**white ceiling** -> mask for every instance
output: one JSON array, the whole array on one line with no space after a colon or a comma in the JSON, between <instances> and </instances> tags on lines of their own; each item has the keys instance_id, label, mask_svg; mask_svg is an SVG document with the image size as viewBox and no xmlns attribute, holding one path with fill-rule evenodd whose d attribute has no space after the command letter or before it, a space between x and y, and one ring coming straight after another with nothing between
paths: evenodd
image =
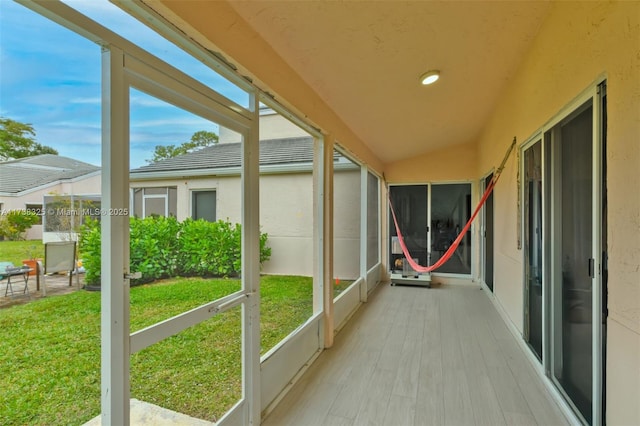
<instances>
[{"instance_id":1,"label":"white ceiling","mask_svg":"<svg viewBox=\"0 0 640 426\"><path fill-rule=\"evenodd\" d=\"M231 1L231 5L318 94L369 147L384 163L458 144L475 143L506 84L512 79L543 22L550 6L549 2L422 1L402 2L389 1ZM420 86L419 76L430 69L441 69L442 79L432 86Z\"/></svg>"}]
</instances>

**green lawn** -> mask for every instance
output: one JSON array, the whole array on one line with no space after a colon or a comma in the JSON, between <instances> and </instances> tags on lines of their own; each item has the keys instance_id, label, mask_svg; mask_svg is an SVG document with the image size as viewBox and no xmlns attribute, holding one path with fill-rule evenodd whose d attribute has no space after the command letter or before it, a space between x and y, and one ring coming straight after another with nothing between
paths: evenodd
<instances>
[{"instance_id":1,"label":"green lawn","mask_svg":"<svg viewBox=\"0 0 640 426\"><path fill-rule=\"evenodd\" d=\"M19 425L82 424L100 413L100 293L79 291L68 295L40 299L27 304L0 310L0 390L0 425ZM241 310L238 306L131 356L131 396L200 418L215 421L241 398L240 342L241 332L240 318ZM131 288L131 330L137 330L240 289L239 280L190 278L172 280ZM283 276L264 276L261 281L262 318L261 329L261 346L264 353L309 318L312 312L312 279L305 277Z\"/></svg>"},{"instance_id":2,"label":"green lawn","mask_svg":"<svg viewBox=\"0 0 640 426\"><path fill-rule=\"evenodd\" d=\"M35 258L44 258L44 246L40 240L27 240L25 241L0 241L0 262L9 261L18 266L22 265L22 259L28 259L32 256Z\"/></svg>"}]
</instances>

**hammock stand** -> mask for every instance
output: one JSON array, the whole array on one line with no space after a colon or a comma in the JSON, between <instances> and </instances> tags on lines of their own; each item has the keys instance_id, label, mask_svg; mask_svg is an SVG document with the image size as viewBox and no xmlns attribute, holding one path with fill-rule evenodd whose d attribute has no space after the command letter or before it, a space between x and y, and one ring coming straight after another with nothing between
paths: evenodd
<instances>
[{"instance_id":1,"label":"hammock stand","mask_svg":"<svg viewBox=\"0 0 640 426\"><path fill-rule=\"evenodd\" d=\"M398 244L404 256L403 261L403 272L400 274L391 272L391 285L400 284L421 285L430 287L431 283L431 272L445 264L455 252L466 233L495 186L516 143L515 137L510 145L503 159L470 218L455 240L448 249L438 261L432 265L426 266L422 266L417 263L411 255L404 241L396 216L392 203L389 189L387 186L387 193L390 209L395 226ZM392 245L392 250L393 254L401 254L396 249L395 239ZM429 249L426 256L429 264L431 251Z\"/></svg>"}]
</instances>

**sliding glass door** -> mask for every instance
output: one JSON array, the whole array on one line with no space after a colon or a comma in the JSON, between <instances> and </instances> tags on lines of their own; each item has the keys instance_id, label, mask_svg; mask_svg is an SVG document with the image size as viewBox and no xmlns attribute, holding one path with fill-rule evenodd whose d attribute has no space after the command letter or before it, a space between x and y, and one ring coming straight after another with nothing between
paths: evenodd
<instances>
[{"instance_id":1,"label":"sliding glass door","mask_svg":"<svg viewBox=\"0 0 640 426\"><path fill-rule=\"evenodd\" d=\"M429 252L428 243L429 239L428 216L428 201L429 189L428 185L403 185L390 187L390 197L397 219L399 228L405 243L412 257L421 265L426 266L429 260L428 256ZM398 244L393 242L397 239L396 229L390 214L390 270L403 270L403 256Z\"/></svg>"},{"instance_id":2,"label":"sliding glass door","mask_svg":"<svg viewBox=\"0 0 640 426\"><path fill-rule=\"evenodd\" d=\"M435 263L446 253L469 219L471 214L471 183L454 183L452 184L434 184L391 186L390 191L391 201L397 217L399 227L411 255L420 265L425 266ZM471 233L469 230L449 260L433 273L443 273L465 275L471 275ZM390 270L402 268L402 253L394 240L397 235L393 220L390 216L390 264Z\"/></svg>"},{"instance_id":3,"label":"sliding glass door","mask_svg":"<svg viewBox=\"0 0 640 426\"><path fill-rule=\"evenodd\" d=\"M482 242L481 248L482 278L488 289L493 292L494 282L494 259L493 255L494 249L494 206L493 191L487 198L483 207L481 233ZM481 180L481 192L484 193L491 182L493 178L493 172Z\"/></svg>"},{"instance_id":4,"label":"sliding glass door","mask_svg":"<svg viewBox=\"0 0 640 426\"><path fill-rule=\"evenodd\" d=\"M558 192L553 217L556 238L554 287L553 294L554 307L552 332L553 336L552 371L553 376L588 423L592 418L593 355L592 351L593 341L592 327L593 315L592 301L593 297L593 219L592 188L593 184L592 153L592 106L590 101L580 112L551 130L551 137L554 144L555 188Z\"/></svg>"},{"instance_id":5,"label":"sliding glass door","mask_svg":"<svg viewBox=\"0 0 640 426\"><path fill-rule=\"evenodd\" d=\"M524 338L539 359L542 359L543 299L543 290L542 261L543 257L542 200L543 193L542 186L542 141L538 140L524 151L523 175L524 193L523 199L524 205L524 235L523 242L525 274L524 281L525 290L524 294L525 303Z\"/></svg>"},{"instance_id":6,"label":"sliding glass door","mask_svg":"<svg viewBox=\"0 0 640 426\"><path fill-rule=\"evenodd\" d=\"M523 337L537 358L541 360L544 370L582 422L596 425L604 423L604 348L606 344L606 291L607 281L606 258L606 166L605 162L606 108L606 87L603 83L582 95L572 108L560 114L544 127L541 132L522 147L522 214L524 281L524 320Z\"/></svg>"},{"instance_id":7,"label":"sliding glass door","mask_svg":"<svg viewBox=\"0 0 640 426\"><path fill-rule=\"evenodd\" d=\"M431 197L430 210L431 235L432 263L437 262L446 252L469 220L471 213L471 185L467 183L457 184L431 184L432 193ZM471 232L469 229L450 259L441 267L433 272L440 273L446 273L467 275L471 274Z\"/></svg>"}]
</instances>

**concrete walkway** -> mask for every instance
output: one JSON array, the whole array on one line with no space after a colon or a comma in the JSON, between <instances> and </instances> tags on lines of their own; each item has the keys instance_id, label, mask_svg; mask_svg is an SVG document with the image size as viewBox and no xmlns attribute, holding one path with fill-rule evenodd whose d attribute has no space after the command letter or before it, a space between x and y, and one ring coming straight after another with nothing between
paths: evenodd
<instances>
[{"instance_id":1,"label":"concrete walkway","mask_svg":"<svg viewBox=\"0 0 640 426\"><path fill-rule=\"evenodd\" d=\"M175 412L153 404L135 399L130 399L130 425L137 425L166 426L207 426L216 425L214 423L192 417L185 414ZM101 417L98 416L83 425L86 426L101 426Z\"/></svg>"},{"instance_id":2,"label":"concrete walkway","mask_svg":"<svg viewBox=\"0 0 640 426\"><path fill-rule=\"evenodd\" d=\"M0 280L0 309L29 302L43 297L43 282L46 282L46 297L57 295L66 294L82 289L84 285L84 274L80 274L80 277L72 276L72 286L69 286L69 277L65 274L48 275L46 278L40 277L40 289L38 289L37 281L37 276L30 276L28 280L28 293L23 293L24 285L23 277L13 277L12 281L13 295L4 296L7 289L7 279Z\"/></svg>"}]
</instances>

